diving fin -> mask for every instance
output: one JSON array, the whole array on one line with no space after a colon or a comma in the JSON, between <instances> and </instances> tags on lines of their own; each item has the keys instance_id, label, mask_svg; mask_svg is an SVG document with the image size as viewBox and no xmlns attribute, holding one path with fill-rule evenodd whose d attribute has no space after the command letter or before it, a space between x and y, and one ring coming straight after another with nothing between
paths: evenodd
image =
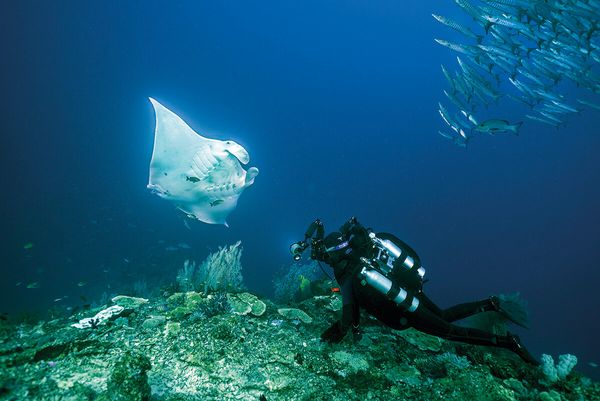
<instances>
[{"instance_id":1,"label":"diving fin","mask_svg":"<svg viewBox=\"0 0 600 401\"><path fill-rule=\"evenodd\" d=\"M521 298L519 293L512 294L501 294L498 296L491 296L490 300L493 310L500 314L506 319L524 328L529 328L529 319L526 302Z\"/></svg>"}]
</instances>

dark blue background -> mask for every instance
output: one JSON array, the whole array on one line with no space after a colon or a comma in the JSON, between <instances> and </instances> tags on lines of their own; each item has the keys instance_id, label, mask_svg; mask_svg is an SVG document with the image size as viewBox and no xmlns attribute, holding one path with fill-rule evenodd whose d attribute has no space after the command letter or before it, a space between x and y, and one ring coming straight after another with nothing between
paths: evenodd
<instances>
[{"instance_id":1,"label":"dark blue background","mask_svg":"<svg viewBox=\"0 0 600 401\"><path fill-rule=\"evenodd\" d=\"M462 39L430 17L434 12L457 18L462 12L451 2L443 6L438 1L319 1L217 2L5 2L0 10L1 160L2 218L0 311L13 312L46 308L64 294L98 299L102 291L117 292L141 277L151 282L173 280L185 257L200 260L219 246L243 240L245 281L252 291L269 295L273 273L289 261L288 244L301 238L308 222L319 216L331 230L353 215L377 230L393 232L416 248L428 269L430 296L444 306L497 293L519 291L530 302L533 329L520 333L534 353L573 353L580 357L579 368L598 377L587 361L600 362L599 326L600 188L598 112L587 111L560 130L525 122L519 136L476 137L469 149L457 148L436 133L443 126L436 109L446 83L438 65L455 65L455 54L433 42L433 38ZM170 204L151 194L145 189L153 140L154 114L147 97L155 97L205 136L235 140L245 146L260 173L229 218L230 228L192 223L192 230L186 229ZM187 242L193 249L169 253L165 245ZM26 283L39 281L39 289L25 289ZM35 245L30 251L22 248L29 241Z\"/></svg>"}]
</instances>

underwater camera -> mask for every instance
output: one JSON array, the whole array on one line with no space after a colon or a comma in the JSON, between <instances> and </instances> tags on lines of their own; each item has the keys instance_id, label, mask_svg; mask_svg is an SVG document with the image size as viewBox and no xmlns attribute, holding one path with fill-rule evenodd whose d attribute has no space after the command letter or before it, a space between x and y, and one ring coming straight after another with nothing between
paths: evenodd
<instances>
[{"instance_id":1,"label":"underwater camera","mask_svg":"<svg viewBox=\"0 0 600 401\"><path fill-rule=\"evenodd\" d=\"M292 254L294 261L299 261L301 258L301 254L307 249L309 245L307 242L303 241L299 241L290 245L290 253Z\"/></svg>"}]
</instances>

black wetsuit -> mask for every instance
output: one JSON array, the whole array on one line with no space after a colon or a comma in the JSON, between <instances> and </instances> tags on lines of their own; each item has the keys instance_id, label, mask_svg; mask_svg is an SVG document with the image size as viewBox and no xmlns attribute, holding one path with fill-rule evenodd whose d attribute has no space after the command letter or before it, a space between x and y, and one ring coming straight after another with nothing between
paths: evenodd
<instances>
[{"instance_id":1,"label":"black wetsuit","mask_svg":"<svg viewBox=\"0 0 600 401\"><path fill-rule=\"evenodd\" d=\"M323 333L322 338L329 342L339 342L352 327L355 332L359 329L360 308L364 309L370 314L389 327L400 330L412 327L422 332L450 340L479 345L495 346L509 349L517 353L527 362L536 364L537 362L521 345L517 336L499 336L482 330L455 325L454 322L481 312L497 310L491 299L459 304L446 309L441 309L422 292L422 287L413 282L398 283L419 298L419 307L413 312L408 312L369 285L363 285L360 273L362 266L360 256L368 257L371 249L367 231L359 225L351 234L344 237L350 237L348 247L333 254L329 254L322 260L333 268L335 277L341 289L343 303L342 318ZM332 233L325 240L333 240L338 233ZM396 238L388 234L383 235L392 238Z\"/></svg>"}]
</instances>

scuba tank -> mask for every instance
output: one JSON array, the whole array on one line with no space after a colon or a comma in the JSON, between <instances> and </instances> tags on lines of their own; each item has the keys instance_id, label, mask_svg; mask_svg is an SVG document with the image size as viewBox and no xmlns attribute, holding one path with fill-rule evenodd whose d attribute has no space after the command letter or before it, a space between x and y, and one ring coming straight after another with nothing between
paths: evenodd
<instances>
[{"instance_id":1,"label":"scuba tank","mask_svg":"<svg viewBox=\"0 0 600 401\"><path fill-rule=\"evenodd\" d=\"M391 234L382 233L376 234L370 231L369 236L372 246L370 257L361 257L362 268L359 274L362 279L361 284L368 285L387 297L399 306L409 312L413 312L419 307L419 300L416 295L422 290L423 279L425 274L425 268L421 265L419 257L412 248Z\"/></svg>"}]
</instances>

